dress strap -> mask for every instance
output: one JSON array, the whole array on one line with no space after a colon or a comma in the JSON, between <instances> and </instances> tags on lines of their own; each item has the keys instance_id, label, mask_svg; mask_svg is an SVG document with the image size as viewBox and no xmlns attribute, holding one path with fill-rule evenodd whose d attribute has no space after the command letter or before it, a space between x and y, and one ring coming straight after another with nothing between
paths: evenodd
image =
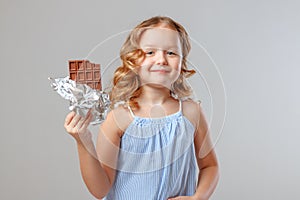
<instances>
[{"instance_id":1,"label":"dress strap","mask_svg":"<svg viewBox=\"0 0 300 200\"><path fill-rule=\"evenodd\" d=\"M180 98L179 101L179 112L182 112L182 102Z\"/></svg>"},{"instance_id":2,"label":"dress strap","mask_svg":"<svg viewBox=\"0 0 300 200\"><path fill-rule=\"evenodd\" d=\"M132 117L135 118L135 116L129 104L128 107L128 108Z\"/></svg>"}]
</instances>

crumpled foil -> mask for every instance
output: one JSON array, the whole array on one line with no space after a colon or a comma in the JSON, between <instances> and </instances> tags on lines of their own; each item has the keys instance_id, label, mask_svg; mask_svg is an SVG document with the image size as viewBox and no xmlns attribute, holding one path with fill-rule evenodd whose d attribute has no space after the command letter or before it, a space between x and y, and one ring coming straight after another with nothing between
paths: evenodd
<instances>
[{"instance_id":1,"label":"crumpled foil","mask_svg":"<svg viewBox=\"0 0 300 200\"><path fill-rule=\"evenodd\" d=\"M110 103L109 96L107 93L90 88L87 84L79 84L72 80L68 76L63 78L48 78L51 82L51 87L62 97L67 100L69 100L70 104L69 109L74 111L81 116L85 117L90 108L93 115L93 120L92 118L91 124L95 125L101 123L106 117L109 110Z\"/></svg>"}]
</instances>

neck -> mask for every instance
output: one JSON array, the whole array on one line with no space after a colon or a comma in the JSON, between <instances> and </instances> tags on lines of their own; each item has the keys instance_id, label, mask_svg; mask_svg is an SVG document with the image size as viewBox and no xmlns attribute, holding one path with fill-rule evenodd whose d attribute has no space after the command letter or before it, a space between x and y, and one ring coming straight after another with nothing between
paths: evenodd
<instances>
[{"instance_id":1,"label":"neck","mask_svg":"<svg viewBox=\"0 0 300 200\"><path fill-rule=\"evenodd\" d=\"M138 99L140 105L141 104L149 104L154 105L152 104L157 104L161 105L162 104L168 99L171 97L170 92L171 91L167 88L159 88L149 87L145 85L142 87L142 91Z\"/></svg>"}]
</instances>

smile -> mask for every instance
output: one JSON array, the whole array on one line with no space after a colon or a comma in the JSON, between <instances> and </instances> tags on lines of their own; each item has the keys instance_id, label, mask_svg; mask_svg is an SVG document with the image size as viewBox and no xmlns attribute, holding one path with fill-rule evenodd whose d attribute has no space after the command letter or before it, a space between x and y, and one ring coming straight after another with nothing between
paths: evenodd
<instances>
[{"instance_id":1,"label":"smile","mask_svg":"<svg viewBox=\"0 0 300 200\"><path fill-rule=\"evenodd\" d=\"M164 73L168 73L170 71L161 69L159 70L151 70L150 72Z\"/></svg>"}]
</instances>

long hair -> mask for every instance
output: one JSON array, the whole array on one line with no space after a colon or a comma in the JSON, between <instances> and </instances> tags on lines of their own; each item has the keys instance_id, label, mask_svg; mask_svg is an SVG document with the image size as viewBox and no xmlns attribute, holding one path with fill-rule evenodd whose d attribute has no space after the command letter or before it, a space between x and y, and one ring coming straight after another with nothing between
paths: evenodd
<instances>
[{"instance_id":1,"label":"long hair","mask_svg":"<svg viewBox=\"0 0 300 200\"><path fill-rule=\"evenodd\" d=\"M186 83L185 78L189 77L195 73L195 70L187 70L187 57L190 51L191 47L188 34L183 26L168 17L161 16L157 16L146 20L141 23L134 28L128 36L120 50L120 57L122 61L122 65L116 69L113 79L113 85L112 89L110 93L111 103L111 108L113 108L117 102L124 102L128 104L133 108L139 108L139 106L135 99L138 98L141 93L141 86L139 78L137 71L139 66L138 63L145 58L145 53L141 49L139 45L139 40L142 33L148 28L156 27L160 25L165 25L169 28L173 30L178 32L180 40L182 51L182 65L180 74L177 80L173 84L170 92L174 94L179 98L188 97L192 94L192 90L190 86Z\"/></svg>"}]
</instances>

